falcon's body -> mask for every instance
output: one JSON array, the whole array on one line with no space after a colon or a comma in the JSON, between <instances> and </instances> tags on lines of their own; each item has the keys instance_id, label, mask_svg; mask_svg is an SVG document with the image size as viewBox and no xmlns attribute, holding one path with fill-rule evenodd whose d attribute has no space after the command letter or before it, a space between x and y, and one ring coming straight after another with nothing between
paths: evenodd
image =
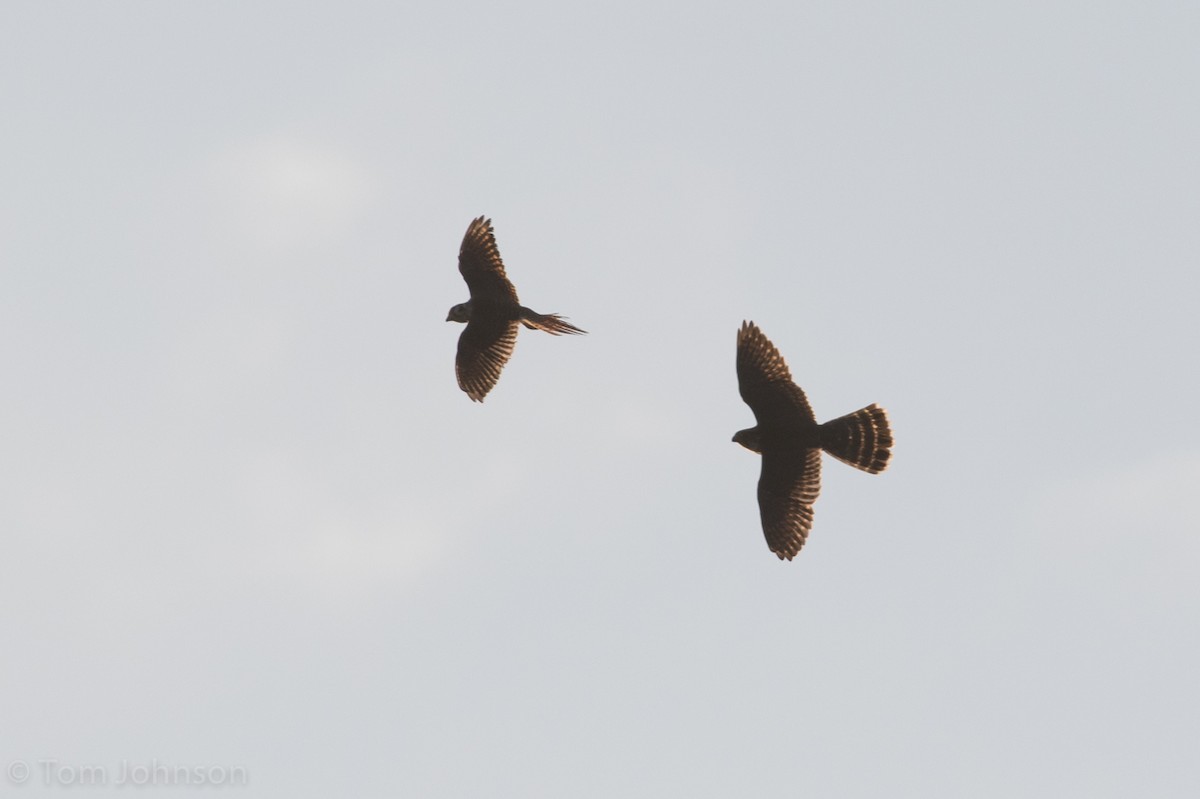
<instances>
[{"instance_id":1,"label":"falcon's body","mask_svg":"<svg viewBox=\"0 0 1200 799\"><path fill-rule=\"evenodd\" d=\"M753 323L744 322L738 333L736 365L741 396L754 412L758 425L735 434L732 440L762 455L762 469L758 486L758 497L763 531L770 549L781 559L791 560L802 548L813 521L813 505L820 491L821 450L855 467L875 474L886 469L893 441L885 410L876 404L819 425L803 391L793 382L786 363L775 347Z\"/></svg>"},{"instance_id":2,"label":"falcon's body","mask_svg":"<svg viewBox=\"0 0 1200 799\"><path fill-rule=\"evenodd\" d=\"M466 232L460 249L459 269L468 286L470 299L451 308L446 320L467 324L459 340L456 361L456 374L460 387L472 400L481 402L498 380L501 370L512 354L519 325L557 335L586 333L555 314L540 314L520 304L515 288L508 279L495 240L491 221L481 216L473 221Z\"/></svg>"}]
</instances>

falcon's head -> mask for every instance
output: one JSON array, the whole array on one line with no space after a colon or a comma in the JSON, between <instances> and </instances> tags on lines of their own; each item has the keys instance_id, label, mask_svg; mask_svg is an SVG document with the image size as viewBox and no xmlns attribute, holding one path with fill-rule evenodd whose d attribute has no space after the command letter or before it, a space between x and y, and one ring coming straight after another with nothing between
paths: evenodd
<instances>
[{"instance_id":1,"label":"falcon's head","mask_svg":"<svg viewBox=\"0 0 1200 799\"><path fill-rule=\"evenodd\" d=\"M469 300L468 302L454 305L449 311L446 321L451 321L463 323L469 322L471 317L471 304Z\"/></svg>"},{"instance_id":2,"label":"falcon's head","mask_svg":"<svg viewBox=\"0 0 1200 799\"><path fill-rule=\"evenodd\" d=\"M740 430L733 437L732 441L740 444L744 447L754 452L761 454L762 450L761 445L761 434L759 429L756 425L756 427Z\"/></svg>"}]
</instances>

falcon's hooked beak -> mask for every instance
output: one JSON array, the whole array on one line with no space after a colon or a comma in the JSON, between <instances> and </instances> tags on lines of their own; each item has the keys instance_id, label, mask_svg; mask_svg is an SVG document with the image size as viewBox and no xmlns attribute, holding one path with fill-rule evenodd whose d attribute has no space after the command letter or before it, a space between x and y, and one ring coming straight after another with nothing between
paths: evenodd
<instances>
[{"instance_id":1,"label":"falcon's hooked beak","mask_svg":"<svg viewBox=\"0 0 1200 799\"><path fill-rule=\"evenodd\" d=\"M741 430L734 434L732 441L739 444L752 451L761 454L761 441L758 427Z\"/></svg>"}]
</instances>

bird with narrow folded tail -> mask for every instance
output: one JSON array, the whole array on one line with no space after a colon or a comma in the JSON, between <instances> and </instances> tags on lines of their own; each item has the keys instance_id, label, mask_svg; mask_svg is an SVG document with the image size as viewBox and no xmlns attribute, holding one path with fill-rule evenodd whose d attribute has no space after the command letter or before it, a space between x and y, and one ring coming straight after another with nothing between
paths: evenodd
<instances>
[{"instance_id":1,"label":"bird with narrow folded tail","mask_svg":"<svg viewBox=\"0 0 1200 799\"><path fill-rule=\"evenodd\" d=\"M820 490L821 450L854 467L875 474L888 466L893 440L885 409L875 404L819 425L802 389L793 382L788 367L776 348L753 322L744 322L738 332L736 366L740 395L756 416L757 426L738 431L731 440L763 456L757 494L763 531L769 547L780 559L791 560L802 548L813 523L813 506Z\"/></svg>"},{"instance_id":2,"label":"bird with narrow folded tail","mask_svg":"<svg viewBox=\"0 0 1200 799\"><path fill-rule=\"evenodd\" d=\"M481 402L497 382L501 371L511 356L520 325L555 335L587 333L556 314L540 314L520 304L515 288L508 278L496 243L491 221L481 216L471 222L462 242L459 257L459 269L469 289L470 299L451 308L446 320L467 324L459 339L455 367L459 386L474 401Z\"/></svg>"}]
</instances>

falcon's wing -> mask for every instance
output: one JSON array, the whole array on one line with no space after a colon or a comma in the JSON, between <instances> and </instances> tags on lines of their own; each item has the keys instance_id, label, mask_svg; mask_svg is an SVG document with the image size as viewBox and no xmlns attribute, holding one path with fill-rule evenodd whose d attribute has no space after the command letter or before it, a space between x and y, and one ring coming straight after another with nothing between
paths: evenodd
<instances>
[{"instance_id":1,"label":"falcon's wing","mask_svg":"<svg viewBox=\"0 0 1200 799\"><path fill-rule=\"evenodd\" d=\"M763 531L769 547L780 559L790 560L802 549L813 522L813 506L820 489L821 449L811 448L794 455L785 452L773 451L763 452L762 469L758 486L758 498Z\"/></svg>"},{"instance_id":2,"label":"falcon's wing","mask_svg":"<svg viewBox=\"0 0 1200 799\"><path fill-rule=\"evenodd\" d=\"M504 366L509 359L514 348L519 327L516 321L498 320L476 313L468 323L460 336L455 364L457 379L461 389L474 401L482 402L487 393L494 387Z\"/></svg>"},{"instance_id":3,"label":"falcon's wing","mask_svg":"<svg viewBox=\"0 0 1200 799\"><path fill-rule=\"evenodd\" d=\"M776 348L753 322L744 322L738 333L736 363L740 395L753 412L759 424L770 426L795 417L798 411L804 420L815 422L815 417L803 391L793 382L785 361Z\"/></svg>"},{"instance_id":4,"label":"falcon's wing","mask_svg":"<svg viewBox=\"0 0 1200 799\"><path fill-rule=\"evenodd\" d=\"M508 279L495 239L491 221L482 216L473 221L466 232L460 248L459 269L468 286L472 299L487 302L518 303L516 289Z\"/></svg>"}]
</instances>

